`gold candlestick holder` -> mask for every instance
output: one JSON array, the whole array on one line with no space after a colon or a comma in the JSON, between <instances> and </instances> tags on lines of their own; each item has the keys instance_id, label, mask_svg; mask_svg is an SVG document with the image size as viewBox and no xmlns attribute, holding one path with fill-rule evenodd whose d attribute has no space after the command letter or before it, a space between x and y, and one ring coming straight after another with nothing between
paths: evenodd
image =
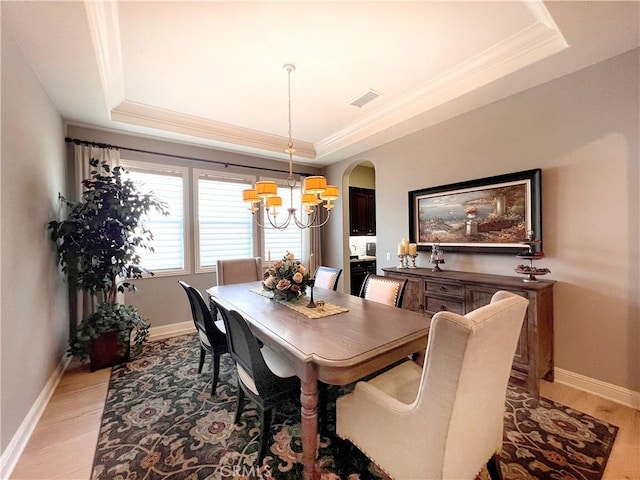
<instances>
[{"instance_id":1,"label":"gold candlestick holder","mask_svg":"<svg viewBox=\"0 0 640 480\"><path fill-rule=\"evenodd\" d=\"M418 255L418 253L414 254L415 255L408 254L408 258L409 256L411 260L411 263L407 265L407 268L412 269L416 269L416 259Z\"/></svg>"},{"instance_id":2,"label":"gold candlestick holder","mask_svg":"<svg viewBox=\"0 0 640 480\"><path fill-rule=\"evenodd\" d=\"M404 269L408 268L408 265L406 259L407 255L405 254L399 254L397 255L400 260L400 262L398 266L396 267L399 269Z\"/></svg>"}]
</instances>

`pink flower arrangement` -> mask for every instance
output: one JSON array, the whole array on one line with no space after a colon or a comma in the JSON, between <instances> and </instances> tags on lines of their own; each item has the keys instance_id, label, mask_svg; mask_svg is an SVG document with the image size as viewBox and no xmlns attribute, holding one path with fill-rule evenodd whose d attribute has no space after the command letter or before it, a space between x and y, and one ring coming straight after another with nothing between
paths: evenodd
<instances>
[{"instance_id":1,"label":"pink flower arrangement","mask_svg":"<svg viewBox=\"0 0 640 480\"><path fill-rule=\"evenodd\" d=\"M264 290L273 292L274 298L289 301L294 301L306 293L306 288L309 278L306 267L303 266L299 260L296 260L293 252L287 252L284 256L282 260L275 261L267 270L264 275L263 284Z\"/></svg>"}]
</instances>

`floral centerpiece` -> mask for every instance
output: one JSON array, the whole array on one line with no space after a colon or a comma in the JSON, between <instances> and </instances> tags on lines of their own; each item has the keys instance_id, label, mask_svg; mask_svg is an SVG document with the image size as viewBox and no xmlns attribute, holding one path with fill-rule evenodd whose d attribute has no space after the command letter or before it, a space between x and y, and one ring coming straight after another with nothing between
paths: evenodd
<instances>
[{"instance_id":1,"label":"floral centerpiece","mask_svg":"<svg viewBox=\"0 0 640 480\"><path fill-rule=\"evenodd\" d=\"M287 252L284 256L282 260L275 261L267 270L264 275L263 286L264 290L273 292L274 298L290 302L295 301L306 293L306 289L309 277L306 267L303 266L300 261L294 259L295 255L291 252Z\"/></svg>"}]
</instances>

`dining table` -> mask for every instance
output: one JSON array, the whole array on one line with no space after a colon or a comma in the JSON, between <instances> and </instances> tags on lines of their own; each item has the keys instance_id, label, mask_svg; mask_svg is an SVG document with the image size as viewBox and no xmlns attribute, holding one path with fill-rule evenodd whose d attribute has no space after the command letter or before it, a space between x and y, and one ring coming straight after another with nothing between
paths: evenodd
<instances>
[{"instance_id":1,"label":"dining table","mask_svg":"<svg viewBox=\"0 0 640 480\"><path fill-rule=\"evenodd\" d=\"M252 282L216 286L206 289L207 294L225 308L236 311L244 317L256 337L292 364L301 382L301 423L303 478L309 480L318 478L316 463L318 451L318 381L334 385L348 385L412 355L425 350L430 323L429 318L422 314L340 292L318 288L313 288L312 297L316 304L326 303L320 308L306 308L310 300L306 295L293 304L274 299L262 289L262 282Z\"/></svg>"}]
</instances>

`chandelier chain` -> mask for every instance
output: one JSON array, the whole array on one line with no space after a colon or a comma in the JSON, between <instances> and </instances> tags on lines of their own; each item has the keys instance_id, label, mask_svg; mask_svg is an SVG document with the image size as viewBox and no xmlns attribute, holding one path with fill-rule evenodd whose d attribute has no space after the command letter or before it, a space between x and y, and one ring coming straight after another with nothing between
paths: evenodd
<instances>
[{"instance_id":1,"label":"chandelier chain","mask_svg":"<svg viewBox=\"0 0 640 480\"><path fill-rule=\"evenodd\" d=\"M292 113L291 90L291 66L288 69L288 145L289 149L293 149L292 134Z\"/></svg>"},{"instance_id":2,"label":"chandelier chain","mask_svg":"<svg viewBox=\"0 0 640 480\"><path fill-rule=\"evenodd\" d=\"M300 229L323 227L328 221L333 207L331 201L338 198L338 188L332 185L326 186L326 179L322 176L311 176L305 179L301 195L302 201L307 217L306 222L301 221L296 214L297 209L293 205L293 190L297 183L293 176L293 153L296 151L293 146L292 127L291 73L296 69L294 64L286 64L282 67L287 71L288 119L288 143L286 151L289 157L289 175L287 179L287 184L289 188L289 206L286 217L280 224L276 218L278 207L282 206L282 199L277 194L277 187L274 181L258 181L254 189L243 190L243 200L252 204L250 210L257 225L262 228L269 229L285 230L292 222ZM264 214L266 221L262 224L256 214L259 210L258 204L264 203ZM326 218L322 219L318 214L321 203L327 212Z\"/></svg>"}]
</instances>

